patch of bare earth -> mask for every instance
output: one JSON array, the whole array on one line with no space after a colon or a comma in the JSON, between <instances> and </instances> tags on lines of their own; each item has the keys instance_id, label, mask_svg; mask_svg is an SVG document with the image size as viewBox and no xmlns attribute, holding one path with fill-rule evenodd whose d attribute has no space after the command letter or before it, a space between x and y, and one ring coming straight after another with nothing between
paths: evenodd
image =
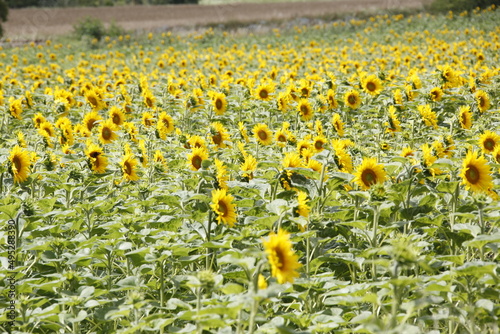
<instances>
[{"instance_id":1,"label":"patch of bare earth","mask_svg":"<svg viewBox=\"0 0 500 334\"><path fill-rule=\"evenodd\" d=\"M128 30L140 30L144 31L165 30L177 27L189 27L232 22L247 23L275 20L286 20L303 17L321 17L360 12L368 13L388 9L420 9L430 0L333 0L329 1L278 3L245 3L221 5L177 5L143 6L94 7L82 8L38 8L10 9L8 21L4 23L5 37L13 39L33 40L47 38L72 32L74 24L86 17L94 17L108 23L113 22Z\"/></svg>"}]
</instances>

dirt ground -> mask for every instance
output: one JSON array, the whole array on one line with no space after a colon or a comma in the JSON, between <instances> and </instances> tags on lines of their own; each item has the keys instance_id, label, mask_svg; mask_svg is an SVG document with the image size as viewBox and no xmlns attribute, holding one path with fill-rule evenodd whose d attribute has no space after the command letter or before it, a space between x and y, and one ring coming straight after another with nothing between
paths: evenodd
<instances>
[{"instance_id":1,"label":"dirt ground","mask_svg":"<svg viewBox=\"0 0 500 334\"><path fill-rule=\"evenodd\" d=\"M5 37L15 40L33 40L42 39L71 32L75 23L88 16L96 18L108 23L113 21L127 30L156 31L163 31L179 27L186 27L201 26L209 24L222 24L230 22L248 23L275 20L287 20L303 17L320 17L359 12L373 12L384 9L418 9L431 0L332 0L328 1L275 3L245 3L221 5L173 5L151 6L136 6L73 8L38 8L10 9L8 21L3 24Z\"/></svg>"}]
</instances>

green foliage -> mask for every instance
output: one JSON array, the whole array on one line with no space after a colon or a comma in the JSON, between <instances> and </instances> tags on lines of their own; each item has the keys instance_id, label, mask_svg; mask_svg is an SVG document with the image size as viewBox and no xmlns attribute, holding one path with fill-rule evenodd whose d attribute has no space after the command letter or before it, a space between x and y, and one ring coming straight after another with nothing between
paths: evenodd
<instances>
[{"instance_id":1,"label":"green foliage","mask_svg":"<svg viewBox=\"0 0 500 334\"><path fill-rule=\"evenodd\" d=\"M5 0L0 0L0 18L4 23L7 19L8 15L8 6ZM0 26L0 39L3 35L3 29L1 25Z\"/></svg>"},{"instance_id":2,"label":"green foliage","mask_svg":"<svg viewBox=\"0 0 500 334\"><path fill-rule=\"evenodd\" d=\"M84 38L88 38L95 39L99 41L105 36L116 37L124 34L125 30L114 22L113 21L107 29L104 24L101 20L91 17L87 17L74 25L74 31L77 37L81 39Z\"/></svg>"},{"instance_id":3,"label":"green foliage","mask_svg":"<svg viewBox=\"0 0 500 334\"><path fill-rule=\"evenodd\" d=\"M432 12L446 12L450 11L457 12L471 11L477 8L486 8L492 5L500 6L500 0L436 0L428 6L428 10Z\"/></svg>"}]
</instances>

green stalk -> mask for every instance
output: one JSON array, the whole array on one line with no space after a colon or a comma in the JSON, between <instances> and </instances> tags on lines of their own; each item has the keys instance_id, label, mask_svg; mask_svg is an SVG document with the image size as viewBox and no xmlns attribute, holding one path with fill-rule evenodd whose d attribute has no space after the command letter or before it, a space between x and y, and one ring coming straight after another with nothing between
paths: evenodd
<instances>
[{"instance_id":1,"label":"green stalk","mask_svg":"<svg viewBox=\"0 0 500 334\"><path fill-rule=\"evenodd\" d=\"M213 212L210 209L207 224L206 237L206 241L209 242L210 240L211 228ZM209 270L211 266L211 262L210 260L211 254L210 249L208 246L206 249L206 270Z\"/></svg>"}]
</instances>

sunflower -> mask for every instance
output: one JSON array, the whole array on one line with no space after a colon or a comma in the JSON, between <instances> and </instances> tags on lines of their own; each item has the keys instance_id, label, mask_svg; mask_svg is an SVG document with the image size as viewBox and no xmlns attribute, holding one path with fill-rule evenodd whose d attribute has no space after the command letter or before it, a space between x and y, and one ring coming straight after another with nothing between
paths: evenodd
<instances>
[{"instance_id":1,"label":"sunflower","mask_svg":"<svg viewBox=\"0 0 500 334\"><path fill-rule=\"evenodd\" d=\"M129 181L136 181L140 178L137 174L137 168L138 162L136 158L134 158L134 154L129 153L125 155L124 155L120 163L121 168L123 176L123 179Z\"/></svg>"},{"instance_id":2,"label":"sunflower","mask_svg":"<svg viewBox=\"0 0 500 334\"><path fill-rule=\"evenodd\" d=\"M313 139L313 143L312 147L313 147L315 152L318 153L323 151L324 149L325 144L327 143L327 139L322 135L318 135Z\"/></svg>"},{"instance_id":3,"label":"sunflower","mask_svg":"<svg viewBox=\"0 0 500 334\"><path fill-rule=\"evenodd\" d=\"M487 130L480 136L479 141L479 145L484 153L492 153L499 144L500 142L500 137L497 133Z\"/></svg>"},{"instance_id":4,"label":"sunflower","mask_svg":"<svg viewBox=\"0 0 500 334\"><path fill-rule=\"evenodd\" d=\"M23 148L26 148L27 144L26 145L25 137L23 132L19 131L16 136L17 138L18 145Z\"/></svg>"},{"instance_id":5,"label":"sunflower","mask_svg":"<svg viewBox=\"0 0 500 334\"><path fill-rule=\"evenodd\" d=\"M273 142L272 134L271 130L268 128L267 124L260 123L256 125L253 127L254 136L261 145L269 145Z\"/></svg>"},{"instance_id":6,"label":"sunflower","mask_svg":"<svg viewBox=\"0 0 500 334\"><path fill-rule=\"evenodd\" d=\"M301 98L303 98L307 99L310 95L312 90L312 82L308 80L304 79L301 79L300 82L300 86L299 84L298 90L300 93Z\"/></svg>"},{"instance_id":7,"label":"sunflower","mask_svg":"<svg viewBox=\"0 0 500 334\"><path fill-rule=\"evenodd\" d=\"M108 144L112 142L118 138L118 136L115 131L117 130L117 126L113 121L112 119L107 119L107 120L101 123L98 130L99 136L99 141L104 144Z\"/></svg>"},{"instance_id":8,"label":"sunflower","mask_svg":"<svg viewBox=\"0 0 500 334\"><path fill-rule=\"evenodd\" d=\"M431 100L435 102L440 102L444 94L441 88L439 87L435 87L431 89L429 95Z\"/></svg>"},{"instance_id":9,"label":"sunflower","mask_svg":"<svg viewBox=\"0 0 500 334\"><path fill-rule=\"evenodd\" d=\"M9 99L9 110L11 115L16 118L20 120L22 119L21 115L23 111L22 106L22 99L15 99L15 98L11 96Z\"/></svg>"},{"instance_id":10,"label":"sunflower","mask_svg":"<svg viewBox=\"0 0 500 334\"><path fill-rule=\"evenodd\" d=\"M65 125L61 130L61 132L59 138L59 144L60 142L61 146L68 145L70 146L73 145L74 141L73 130L71 126L69 125Z\"/></svg>"},{"instance_id":11,"label":"sunflower","mask_svg":"<svg viewBox=\"0 0 500 334\"><path fill-rule=\"evenodd\" d=\"M258 99L264 101L270 101L272 98L272 94L274 91L274 86L270 84L261 84L256 88L254 92L254 96Z\"/></svg>"},{"instance_id":12,"label":"sunflower","mask_svg":"<svg viewBox=\"0 0 500 334\"><path fill-rule=\"evenodd\" d=\"M497 145L492 153L493 158L495 162L495 163L500 164L500 145Z\"/></svg>"},{"instance_id":13,"label":"sunflower","mask_svg":"<svg viewBox=\"0 0 500 334\"><path fill-rule=\"evenodd\" d=\"M395 89L393 92L393 100L394 104L399 106L403 105L403 95L401 89Z\"/></svg>"},{"instance_id":14,"label":"sunflower","mask_svg":"<svg viewBox=\"0 0 500 334\"><path fill-rule=\"evenodd\" d=\"M108 113L109 117L115 125L120 126L125 122L126 118L125 114L119 107L115 106L114 106L110 108Z\"/></svg>"},{"instance_id":15,"label":"sunflower","mask_svg":"<svg viewBox=\"0 0 500 334\"><path fill-rule=\"evenodd\" d=\"M103 154L103 149L99 146L95 144L91 143L87 143L86 149L84 150L85 154L88 158L88 163L91 170L95 172L100 174L105 173L108 164L108 160Z\"/></svg>"},{"instance_id":16,"label":"sunflower","mask_svg":"<svg viewBox=\"0 0 500 334\"><path fill-rule=\"evenodd\" d=\"M344 97L344 101L347 106L352 109L357 109L361 104L361 100L359 92L356 90L352 89L345 93Z\"/></svg>"},{"instance_id":17,"label":"sunflower","mask_svg":"<svg viewBox=\"0 0 500 334\"><path fill-rule=\"evenodd\" d=\"M201 148L206 149L206 143L204 138L200 136L196 135L192 135L194 136L190 136L188 140L187 139L188 148Z\"/></svg>"},{"instance_id":18,"label":"sunflower","mask_svg":"<svg viewBox=\"0 0 500 334\"><path fill-rule=\"evenodd\" d=\"M282 164L284 168L291 168L302 167L303 164L301 158L299 154L295 152L289 152L287 153L286 153L282 161Z\"/></svg>"},{"instance_id":19,"label":"sunflower","mask_svg":"<svg viewBox=\"0 0 500 334\"><path fill-rule=\"evenodd\" d=\"M291 241L290 241L288 232L281 229L277 233L271 232L267 241L263 239L263 243L268 260L271 266L271 275L277 278L278 283L282 284L288 282L293 283L295 278L299 277L299 273L296 271L302 266L298 261L298 257L293 250Z\"/></svg>"},{"instance_id":20,"label":"sunflower","mask_svg":"<svg viewBox=\"0 0 500 334\"><path fill-rule=\"evenodd\" d=\"M401 130L400 123L400 122L397 117L396 110L396 109L392 104L388 109L388 113L389 113L388 117L388 121L386 124L387 127L386 132L388 132L392 133L397 132Z\"/></svg>"},{"instance_id":21,"label":"sunflower","mask_svg":"<svg viewBox=\"0 0 500 334\"><path fill-rule=\"evenodd\" d=\"M413 157L415 152L414 151L411 147L407 146L403 148L400 154L400 156L407 158L412 157Z\"/></svg>"},{"instance_id":22,"label":"sunflower","mask_svg":"<svg viewBox=\"0 0 500 334\"><path fill-rule=\"evenodd\" d=\"M25 181L28 177L30 171L31 161L29 154L27 151L16 145L10 152L9 160L10 162L10 171L13 177L15 183L21 183Z\"/></svg>"},{"instance_id":23,"label":"sunflower","mask_svg":"<svg viewBox=\"0 0 500 334\"><path fill-rule=\"evenodd\" d=\"M276 131L275 136L276 143L281 147L285 147L287 143L288 140L287 135L287 131L283 129L280 129Z\"/></svg>"},{"instance_id":24,"label":"sunflower","mask_svg":"<svg viewBox=\"0 0 500 334\"><path fill-rule=\"evenodd\" d=\"M302 98L299 102L297 108L302 120L307 121L311 119L312 119L314 113L312 107L310 103L306 98Z\"/></svg>"},{"instance_id":25,"label":"sunflower","mask_svg":"<svg viewBox=\"0 0 500 334\"><path fill-rule=\"evenodd\" d=\"M338 113L334 113L332 118L332 122L333 126L339 137L342 137L344 134L344 125L340 116Z\"/></svg>"},{"instance_id":26,"label":"sunflower","mask_svg":"<svg viewBox=\"0 0 500 334\"><path fill-rule=\"evenodd\" d=\"M428 105L419 105L417 108L421 116L424 123L428 126L432 126L436 129L438 128L437 121L437 115L436 113L432 111L431 106L427 104Z\"/></svg>"},{"instance_id":27,"label":"sunflower","mask_svg":"<svg viewBox=\"0 0 500 334\"><path fill-rule=\"evenodd\" d=\"M489 96L486 92L482 90L478 90L475 94L475 98L477 103L478 109L482 112L488 111L487 110L490 108L490 104L491 105Z\"/></svg>"},{"instance_id":28,"label":"sunflower","mask_svg":"<svg viewBox=\"0 0 500 334\"><path fill-rule=\"evenodd\" d=\"M463 129L469 130L472 126L472 115L470 106L461 106L459 109L458 113L459 113L458 117L460 125Z\"/></svg>"},{"instance_id":29,"label":"sunflower","mask_svg":"<svg viewBox=\"0 0 500 334\"><path fill-rule=\"evenodd\" d=\"M440 175L444 172L438 168L431 168L431 167L437 159L437 153L432 146L426 143L421 146L422 154L423 161L425 166L428 167L428 170L432 176Z\"/></svg>"},{"instance_id":30,"label":"sunflower","mask_svg":"<svg viewBox=\"0 0 500 334\"><path fill-rule=\"evenodd\" d=\"M223 115L225 112L227 108L227 103L226 96L224 93L220 92L213 92L211 95L213 109L217 116L218 115Z\"/></svg>"},{"instance_id":31,"label":"sunflower","mask_svg":"<svg viewBox=\"0 0 500 334\"><path fill-rule=\"evenodd\" d=\"M466 156L462 164L462 168L460 174L459 174L462 179L462 184L465 185L466 189L472 191L476 193L488 193L491 188L492 190L493 185L490 167L486 160L483 156L478 156L478 152L469 151Z\"/></svg>"},{"instance_id":32,"label":"sunflower","mask_svg":"<svg viewBox=\"0 0 500 334\"><path fill-rule=\"evenodd\" d=\"M45 137L54 137L55 135L55 131L53 126L50 122L46 121L41 124L40 125L39 130L38 128L39 133Z\"/></svg>"},{"instance_id":33,"label":"sunflower","mask_svg":"<svg viewBox=\"0 0 500 334\"><path fill-rule=\"evenodd\" d=\"M149 89L145 89L147 90L143 91L143 101L145 105L149 108L153 108L155 106L156 100L155 96L152 93Z\"/></svg>"},{"instance_id":34,"label":"sunflower","mask_svg":"<svg viewBox=\"0 0 500 334\"><path fill-rule=\"evenodd\" d=\"M329 89L327 92L327 94L326 98L328 102L330 109L334 109L338 108L338 103L336 99L336 94L334 90L333 89Z\"/></svg>"},{"instance_id":35,"label":"sunflower","mask_svg":"<svg viewBox=\"0 0 500 334\"><path fill-rule=\"evenodd\" d=\"M211 128L210 129L212 142L219 148L223 148L227 146L225 142L230 140L230 138L229 134L221 122L215 122L211 124Z\"/></svg>"},{"instance_id":36,"label":"sunflower","mask_svg":"<svg viewBox=\"0 0 500 334\"><path fill-rule=\"evenodd\" d=\"M172 117L165 112L161 112L158 118L157 129L160 134L160 138L164 139L165 135L168 134L172 133L174 130L174 121Z\"/></svg>"},{"instance_id":37,"label":"sunflower","mask_svg":"<svg viewBox=\"0 0 500 334\"><path fill-rule=\"evenodd\" d=\"M192 151L191 152L187 157L189 165L190 168L195 171L199 170L201 168L203 160L207 160L209 156L207 151L206 151L204 147L193 147Z\"/></svg>"},{"instance_id":38,"label":"sunflower","mask_svg":"<svg viewBox=\"0 0 500 334\"><path fill-rule=\"evenodd\" d=\"M218 223L223 223L229 226L229 227L233 227L236 220L236 211L235 206L232 202L234 198L229 193L228 195L226 189L218 189L212 191L212 202L211 207L216 214Z\"/></svg>"},{"instance_id":39,"label":"sunflower","mask_svg":"<svg viewBox=\"0 0 500 334\"><path fill-rule=\"evenodd\" d=\"M98 113L97 111L92 111L85 114L83 119L83 123L86 129L90 132L91 132L96 123L103 119L102 118Z\"/></svg>"},{"instance_id":40,"label":"sunflower","mask_svg":"<svg viewBox=\"0 0 500 334\"><path fill-rule=\"evenodd\" d=\"M364 158L362 164L358 167L353 180L355 182L364 190L368 190L372 185L377 184L381 184L385 181L386 175L383 164L378 164L376 158Z\"/></svg>"},{"instance_id":41,"label":"sunflower","mask_svg":"<svg viewBox=\"0 0 500 334\"><path fill-rule=\"evenodd\" d=\"M284 113L288 111L290 106L290 95L286 92L280 92L277 97L276 101L278 110L282 111Z\"/></svg>"},{"instance_id":42,"label":"sunflower","mask_svg":"<svg viewBox=\"0 0 500 334\"><path fill-rule=\"evenodd\" d=\"M228 189L227 185L228 177L227 170L222 161L216 158L214 161L216 169L217 188L222 189Z\"/></svg>"},{"instance_id":43,"label":"sunflower","mask_svg":"<svg viewBox=\"0 0 500 334\"><path fill-rule=\"evenodd\" d=\"M334 161L337 167L341 172L350 173L352 172L353 168L352 163L352 159L351 157L343 146L339 143L332 143L334 148Z\"/></svg>"},{"instance_id":44,"label":"sunflower","mask_svg":"<svg viewBox=\"0 0 500 334\"><path fill-rule=\"evenodd\" d=\"M373 74L365 77L362 81L362 87L365 92L373 96L379 95L382 91L383 87L382 88L382 84L381 80L375 75Z\"/></svg>"},{"instance_id":45,"label":"sunflower","mask_svg":"<svg viewBox=\"0 0 500 334\"><path fill-rule=\"evenodd\" d=\"M257 161L253 156L249 154L245 156L243 164L241 164L240 169L243 173L242 172L242 176L246 181L253 179L253 173L256 169L257 165Z\"/></svg>"},{"instance_id":46,"label":"sunflower","mask_svg":"<svg viewBox=\"0 0 500 334\"><path fill-rule=\"evenodd\" d=\"M96 112L105 108L106 107L106 103L102 100L98 93L96 89L91 89L87 91L84 95L88 103L92 108L92 111Z\"/></svg>"},{"instance_id":47,"label":"sunflower","mask_svg":"<svg viewBox=\"0 0 500 334\"><path fill-rule=\"evenodd\" d=\"M295 213L299 216L301 216L307 218L311 209L308 203L309 199L307 193L302 191L298 191L297 196L298 205L295 209Z\"/></svg>"},{"instance_id":48,"label":"sunflower","mask_svg":"<svg viewBox=\"0 0 500 334\"><path fill-rule=\"evenodd\" d=\"M40 113L36 113L38 114L35 114L32 120L33 120L35 128L40 128L40 126L42 123L47 121L45 117Z\"/></svg>"},{"instance_id":49,"label":"sunflower","mask_svg":"<svg viewBox=\"0 0 500 334\"><path fill-rule=\"evenodd\" d=\"M142 117L142 123L145 127L149 127L154 125L155 124L155 120L153 114L149 112L145 111L147 112L143 112Z\"/></svg>"},{"instance_id":50,"label":"sunflower","mask_svg":"<svg viewBox=\"0 0 500 334\"><path fill-rule=\"evenodd\" d=\"M247 129L244 123L242 122L238 122L238 127L241 137L246 141L244 142L249 142L250 138L249 140Z\"/></svg>"}]
</instances>

